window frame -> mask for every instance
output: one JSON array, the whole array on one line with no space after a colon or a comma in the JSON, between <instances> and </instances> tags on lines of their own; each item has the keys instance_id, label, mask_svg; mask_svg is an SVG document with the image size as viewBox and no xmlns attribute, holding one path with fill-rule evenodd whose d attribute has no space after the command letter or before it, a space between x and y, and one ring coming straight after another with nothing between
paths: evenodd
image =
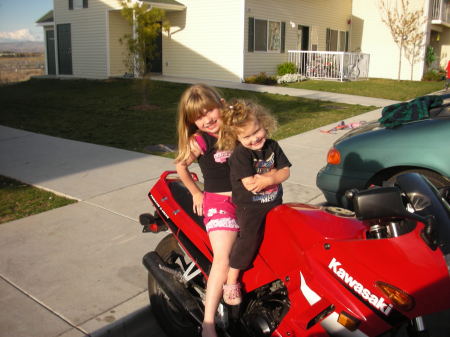
<instances>
[{"instance_id":1,"label":"window frame","mask_svg":"<svg viewBox=\"0 0 450 337\"><path fill-rule=\"evenodd\" d=\"M348 52L348 46L349 32L347 31L343 31L336 29L326 28L326 45L325 47L326 51L337 52ZM336 49L334 50L330 49L332 40L331 38L335 31L336 35ZM344 41L341 41L343 37Z\"/></svg>"},{"instance_id":2,"label":"window frame","mask_svg":"<svg viewBox=\"0 0 450 337\"><path fill-rule=\"evenodd\" d=\"M68 9L71 10L76 10L86 8L88 8L88 0L68 0Z\"/></svg>"},{"instance_id":3,"label":"window frame","mask_svg":"<svg viewBox=\"0 0 450 337\"><path fill-rule=\"evenodd\" d=\"M248 36L249 39L247 52L264 53L272 53L270 54L279 53L285 53L285 22L276 20L273 20L265 18L249 17ZM276 41L277 49L270 49L274 44L272 38L273 37L279 41ZM263 44L257 38L265 37L264 45L265 49L261 48ZM265 25L265 35L262 34L263 30L259 26ZM273 31L278 29L278 36L274 36ZM257 36L258 32L261 36Z\"/></svg>"}]
</instances>

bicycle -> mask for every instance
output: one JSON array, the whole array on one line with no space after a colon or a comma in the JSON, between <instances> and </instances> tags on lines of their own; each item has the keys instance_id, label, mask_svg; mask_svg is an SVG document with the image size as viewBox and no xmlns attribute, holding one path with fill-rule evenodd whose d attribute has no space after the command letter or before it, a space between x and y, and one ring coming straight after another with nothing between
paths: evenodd
<instances>
[{"instance_id":1,"label":"bicycle","mask_svg":"<svg viewBox=\"0 0 450 337\"><path fill-rule=\"evenodd\" d=\"M359 52L356 57L352 63L348 65L347 70L346 78L349 80L356 80L359 78L360 72L359 64L362 58L362 56Z\"/></svg>"}]
</instances>

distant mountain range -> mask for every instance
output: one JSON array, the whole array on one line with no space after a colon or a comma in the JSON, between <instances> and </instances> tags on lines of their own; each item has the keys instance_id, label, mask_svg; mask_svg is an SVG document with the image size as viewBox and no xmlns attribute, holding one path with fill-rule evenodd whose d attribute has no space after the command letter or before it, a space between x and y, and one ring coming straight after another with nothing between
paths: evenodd
<instances>
[{"instance_id":1,"label":"distant mountain range","mask_svg":"<svg viewBox=\"0 0 450 337\"><path fill-rule=\"evenodd\" d=\"M0 52L10 51L15 52L44 52L45 45L44 42L34 41L16 41L14 42L0 42Z\"/></svg>"}]
</instances>

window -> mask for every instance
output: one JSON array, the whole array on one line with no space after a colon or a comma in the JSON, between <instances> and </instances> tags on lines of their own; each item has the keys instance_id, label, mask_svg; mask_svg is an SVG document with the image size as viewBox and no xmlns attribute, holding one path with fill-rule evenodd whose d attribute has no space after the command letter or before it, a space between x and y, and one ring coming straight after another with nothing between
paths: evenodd
<instances>
[{"instance_id":1,"label":"window","mask_svg":"<svg viewBox=\"0 0 450 337\"><path fill-rule=\"evenodd\" d=\"M88 0L69 0L69 10L85 8L88 8Z\"/></svg>"},{"instance_id":2,"label":"window","mask_svg":"<svg viewBox=\"0 0 450 337\"><path fill-rule=\"evenodd\" d=\"M256 18L255 23L255 34L254 38L255 42L255 51L267 51L267 21L263 20L257 20Z\"/></svg>"},{"instance_id":3,"label":"window","mask_svg":"<svg viewBox=\"0 0 450 337\"><path fill-rule=\"evenodd\" d=\"M277 52L284 53L285 22L280 22L274 21L249 18L248 35L248 51L252 52L254 51L273 52Z\"/></svg>"},{"instance_id":4,"label":"window","mask_svg":"<svg viewBox=\"0 0 450 337\"><path fill-rule=\"evenodd\" d=\"M268 50L271 51L280 51L281 47L281 23L279 22L275 22L269 21L268 34L269 32L268 41Z\"/></svg>"},{"instance_id":5,"label":"window","mask_svg":"<svg viewBox=\"0 0 450 337\"><path fill-rule=\"evenodd\" d=\"M348 32L344 31L333 30L328 28L327 27L326 34L326 51L348 51L348 36L349 36Z\"/></svg>"},{"instance_id":6,"label":"window","mask_svg":"<svg viewBox=\"0 0 450 337\"><path fill-rule=\"evenodd\" d=\"M337 30L327 29L326 38L326 51L337 51L338 41L338 32Z\"/></svg>"}]
</instances>

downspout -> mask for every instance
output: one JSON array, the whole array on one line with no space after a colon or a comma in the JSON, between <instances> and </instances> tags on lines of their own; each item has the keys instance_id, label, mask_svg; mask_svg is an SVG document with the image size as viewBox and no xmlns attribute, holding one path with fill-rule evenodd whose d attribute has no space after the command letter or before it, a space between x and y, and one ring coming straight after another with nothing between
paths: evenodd
<instances>
[{"instance_id":1,"label":"downspout","mask_svg":"<svg viewBox=\"0 0 450 337\"><path fill-rule=\"evenodd\" d=\"M426 49L430 42L431 32L431 14L432 0L427 1L429 2L425 2L424 15L427 20L424 29L425 29L424 44L422 49L421 58L421 63L422 71L418 73L420 74L421 72L421 76L422 78L425 73L426 69L426 64L425 60L426 56Z\"/></svg>"},{"instance_id":2,"label":"downspout","mask_svg":"<svg viewBox=\"0 0 450 337\"><path fill-rule=\"evenodd\" d=\"M136 28L136 16L134 8L133 10L133 23L132 28L133 32L132 37L133 35L133 40L136 40L137 35ZM134 78L138 78L139 74L138 73L138 57L135 53L134 58Z\"/></svg>"},{"instance_id":3,"label":"downspout","mask_svg":"<svg viewBox=\"0 0 450 337\"><path fill-rule=\"evenodd\" d=\"M57 24L55 6L55 1L53 1L53 21L54 39L54 43L55 49L54 47L55 65L55 76L59 76L59 51L57 33Z\"/></svg>"},{"instance_id":4,"label":"downspout","mask_svg":"<svg viewBox=\"0 0 450 337\"><path fill-rule=\"evenodd\" d=\"M111 77L110 60L110 25L109 18L110 10L106 10L106 16L105 20L106 24L106 68L106 78L107 78Z\"/></svg>"},{"instance_id":5,"label":"downspout","mask_svg":"<svg viewBox=\"0 0 450 337\"><path fill-rule=\"evenodd\" d=\"M239 78L240 76L240 82L242 83L244 82L245 64L246 53L245 46L245 39L246 15L245 17L246 9L246 0L241 0L241 11L240 20L242 24L241 27L242 27L241 34L241 41L240 46L241 50L240 71Z\"/></svg>"}]
</instances>

